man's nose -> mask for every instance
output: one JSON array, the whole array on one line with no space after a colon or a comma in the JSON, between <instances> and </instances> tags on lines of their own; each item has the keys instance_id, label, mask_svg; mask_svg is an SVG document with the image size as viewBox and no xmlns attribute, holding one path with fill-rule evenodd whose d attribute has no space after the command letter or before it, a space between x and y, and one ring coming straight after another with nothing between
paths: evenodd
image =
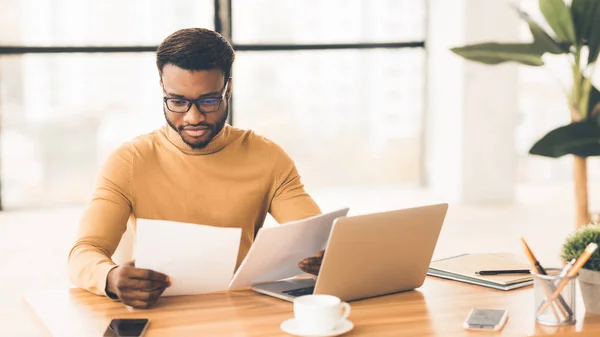
<instances>
[{"instance_id":1,"label":"man's nose","mask_svg":"<svg viewBox=\"0 0 600 337\"><path fill-rule=\"evenodd\" d=\"M201 112L197 108L196 104L192 104L192 105L189 110L185 115L184 118L184 123L192 125L196 125L205 121L206 119L205 115Z\"/></svg>"}]
</instances>

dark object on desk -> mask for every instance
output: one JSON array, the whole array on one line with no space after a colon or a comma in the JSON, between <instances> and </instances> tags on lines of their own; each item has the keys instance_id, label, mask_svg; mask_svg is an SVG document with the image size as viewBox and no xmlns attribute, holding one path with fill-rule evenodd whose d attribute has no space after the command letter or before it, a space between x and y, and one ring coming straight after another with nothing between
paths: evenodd
<instances>
[{"instance_id":1,"label":"dark object on desk","mask_svg":"<svg viewBox=\"0 0 600 337\"><path fill-rule=\"evenodd\" d=\"M147 329L149 320L147 319L112 319L104 334L104 337L142 337Z\"/></svg>"},{"instance_id":2,"label":"dark object on desk","mask_svg":"<svg viewBox=\"0 0 600 337\"><path fill-rule=\"evenodd\" d=\"M475 274L478 275L493 275L514 274L530 274L530 271L527 269L517 269L513 270L486 270L476 271Z\"/></svg>"}]
</instances>

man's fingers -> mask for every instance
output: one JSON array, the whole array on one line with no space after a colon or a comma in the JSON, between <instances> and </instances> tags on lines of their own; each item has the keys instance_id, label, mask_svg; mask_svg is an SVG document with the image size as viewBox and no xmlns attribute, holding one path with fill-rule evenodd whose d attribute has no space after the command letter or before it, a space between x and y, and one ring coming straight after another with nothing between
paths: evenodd
<instances>
[{"instance_id":1,"label":"man's fingers","mask_svg":"<svg viewBox=\"0 0 600 337\"><path fill-rule=\"evenodd\" d=\"M146 292L137 290L131 290L129 291L123 291L121 295L121 299L124 301L129 301L127 302L136 301L142 301L146 302L149 301L151 295L150 292Z\"/></svg>"},{"instance_id":2,"label":"man's fingers","mask_svg":"<svg viewBox=\"0 0 600 337\"><path fill-rule=\"evenodd\" d=\"M158 289L167 287L168 285L163 282L147 280L135 279L125 279L121 285L121 289L128 289L135 290L150 291Z\"/></svg>"},{"instance_id":3,"label":"man's fingers","mask_svg":"<svg viewBox=\"0 0 600 337\"><path fill-rule=\"evenodd\" d=\"M314 275L318 275L320 269L319 266L309 265L304 265L306 266L301 266L301 269L306 273L312 274Z\"/></svg>"},{"instance_id":4,"label":"man's fingers","mask_svg":"<svg viewBox=\"0 0 600 337\"><path fill-rule=\"evenodd\" d=\"M308 273L315 275L318 275L325 252L325 250L320 250L322 251L317 252L315 257L311 257L303 259L303 260L298 263L298 267L305 272Z\"/></svg>"},{"instance_id":5,"label":"man's fingers","mask_svg":"<svg viewBox=\"0 0 600 337\"><path fill-rule=\"evenodd\" d=\"M153 301L156 301L163 293L166 289L167 288L162 288L155 290L157 291L155 300Z\"/></svg>"},{"instance_id":6,"label":"man's fingers","mask_svg":"<svg viewBox=\"0 0 600 337\"><path fill-rule=\"evenodd\" d=\"M305 259L298 264L298 267L306 273L312 274L314 275L318 275L320 269L322 258L312 257L314 258L309 258Z\"/></svg>"},{"instance_id":7,"label":"man's fingers","mask_svg":"<svg viewBox=\"0 0 600 337\"><path fill-rule=\"evenodd\" d=\"M128 268L126 276L130 278L137 279L156 281L162 282L164 283L168 283L168 276L164 274L148 269L135 268Z\"/></svg>"},{"instance_id":8,"label":"man's fingers","mask_svg":"<svg viewBox=\"0 0 600 337\"><path fill-rule=\"evenodd\" d=\"M149 302L150 304L154 303L163 292L164 292L165 288L161 288L151 291L147 291L135 290L122 292L122 297L121 295L123 301L136 301Z\"/></svg>"},{"instance_id":9,"label":"man's fingers","mask_svg":"<svg viewBox=\"0 0 600 337\"><path fill-rule=\"evenodd\" d=\"M301 261L301 264L306 265L320 265L322 258L316 257L310 257L312 258L307 258Z\"/></svg>"}]
</instances>

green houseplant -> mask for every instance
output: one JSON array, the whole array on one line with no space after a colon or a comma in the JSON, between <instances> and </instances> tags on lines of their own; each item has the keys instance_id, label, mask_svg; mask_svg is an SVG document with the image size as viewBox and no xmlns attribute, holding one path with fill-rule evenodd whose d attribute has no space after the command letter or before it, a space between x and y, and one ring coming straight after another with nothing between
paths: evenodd
<instances>
[{"instance_id":1,"label":"green houseplant","mask_svg":"<svg viewBox=\"0 0 600 337\"><path fill-rule=\"evenodd\" d=\"M587 312L596 314L600 314L600 249L598 249L592 255L580 271L578 278L582 295ZM585 250L588 244L593 242L600 245L600 226L596 225L588 225L580 228L567 238L562 248L561 257L566 262L578 258L581 253Z\"/></svg>"},{"instance_id":2,"label":"green houseplant","mask_svg":"<svg viewBox=\"0 0 600 337\"><path fill-rule=\"evenodd\" d=\"M590 223L591 217L588 204L587 173L587 157L600 155L600 92L591 82L600 51L600 0L573 0L566 3L562 0L539 0L539 7L551 31L546 31L526 13L517 8L520 17L526 22L533 36L533 41L526 43L483 43L452 48L453 52L468 60L490 65L494 65L506 62L516 62L524 65L542 67L544 63L542 56L551 54L560 57L565 57L569 59L572 75L572 83L566 95L570 109L564 109L570 113L571 123L551 131L533 145L529 154L555 158L570 154L574 157L574 179L576 202L576 228Z\"/></svg>"}]
</instances>

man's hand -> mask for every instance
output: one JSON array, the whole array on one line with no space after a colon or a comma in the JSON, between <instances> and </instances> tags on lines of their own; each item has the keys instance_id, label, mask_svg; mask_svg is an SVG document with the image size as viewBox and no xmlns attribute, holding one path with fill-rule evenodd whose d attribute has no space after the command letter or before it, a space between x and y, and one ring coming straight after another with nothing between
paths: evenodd
<instances>
[{"instance_id":1,"label":"man's hand","mask_svg":"<svg viewBox=\"0 0 600 337\"><path fill-rule=\"evenodd\" d=\"M323 250L319 252L318 252L315 257L313 257L307 258L298 263L298 267L304 271L304 272L309 273L317 276L320 270L321 264L325 251Z\"/></svg>"},{"instance_id":2,"label":"man's hand","mask_svg":"<svg viewBox=\"0 0 600 337\"><path fill-rule=\"evenodd\" d=\"M147 308L154 304L159 297L170 284L168 276L148 269L140 269L135 267L134 262L130 262L119 266L110 271L107 276L107 291L114 294L126 305L136 308Z\"/></svg>"}]
</instances>

